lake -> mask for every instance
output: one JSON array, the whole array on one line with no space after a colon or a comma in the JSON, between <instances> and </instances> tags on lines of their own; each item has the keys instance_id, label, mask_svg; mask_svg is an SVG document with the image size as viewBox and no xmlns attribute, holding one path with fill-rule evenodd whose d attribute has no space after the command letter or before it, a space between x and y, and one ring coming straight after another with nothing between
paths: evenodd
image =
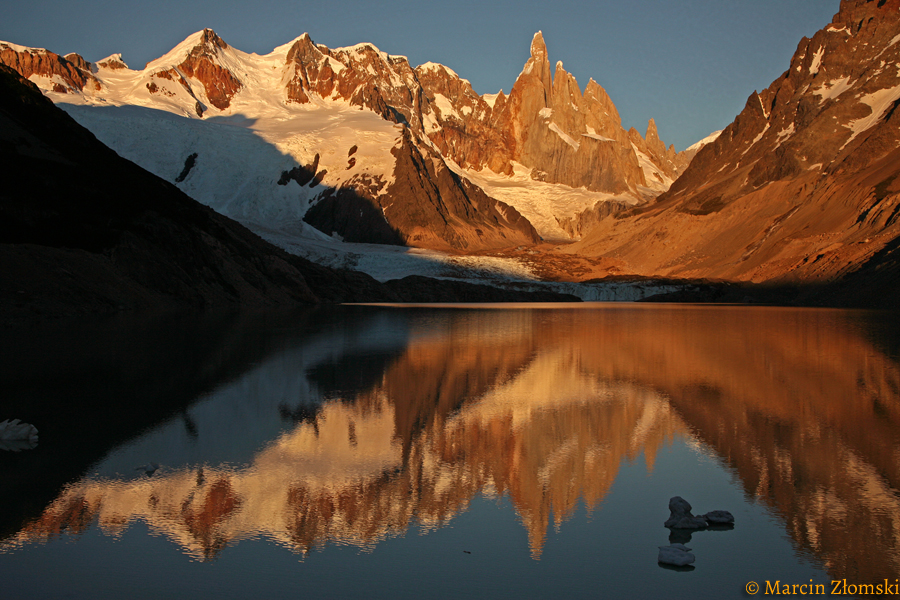
<instances>
[{"instance_id":1,"label":"lake","mask_svg":"<svg viewBox=\"0 0 900 600\"><path fill-rule=\"evenodd\" d=\"M585 303L580 305L343 306L264 314L158 315L52 325L0 334L5 356L0 371L0 419L19 418L39 427L37 447L0 450L0 577L3 598L639 598L745 598L748 583L757 582L760 596L795 585L813 593L833 586L900 585L900 329L896 315L875 312L751 307ZM735 515L735 527L686 533L663 527L673 495L687 499L697 514L726 509ZM691 568L666 568L657 562L658 546L683 541L697 557Z\"/></svg>"}]
</instances>

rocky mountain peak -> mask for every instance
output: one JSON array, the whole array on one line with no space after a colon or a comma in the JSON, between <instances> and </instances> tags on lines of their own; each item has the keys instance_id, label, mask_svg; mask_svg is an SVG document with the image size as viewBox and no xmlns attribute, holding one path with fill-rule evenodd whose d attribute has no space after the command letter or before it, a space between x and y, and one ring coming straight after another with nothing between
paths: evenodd
<instances>
[{"instance_id":1,"label":"rocky mountain peak","mask_svg":"<svg viewBox=\"0 0 900 600\"><path fill-rule=\"evenodd\" d=\"M555 72L551 78L549 55L542 35L539 31L532 40L531 55L514 85L502 112L495 106L492 118L510 133L512 154L515 160L532 168L532 177L544 181L612 193L639 193L638 189L647 185L647 175L658 172L652 185L655 190L664 190L677 174L674 149L671 158L654 130L653 151L644 152L645 159L639 159L629 136L622 127L620 117L606 91L592 79L582 93L575 77L566 72L561 61L556 63ZM648 146L638 134L641 148Z\"/></svg>"},{"instance_id":2,"label":"rocky mountain peak","mask_svg":"<svg viewBox=\"0 0 900 600\"><path fill-rule=\"evenodd\" d=\"M202 32L200 40L200 44L198 44L197 48L203 48L208 50L217 49L226 49L230 46L213 30L206 27Z\"/></svg>"},{"instance_id":3,"label":"rocky mountain peak","mask_svg":"<svg viewBox=\"0 0 900 600\"><path fill-rule=\"evenodd\" d=\"M314 43L307 34L296 40L287 53L285 74L287 101L301 104L309 102L311 93L325 99L349 101L351 105L365 107L394 123L405 123L418 132L422 132L422 105L421 90L415 74L405 57L388 55L371 44L366 43L344 48L332 49Z\"/></svg>"},{"instance_id":4,"label":"rocky mountain peak","mask_svg":"<svg viewBox=\"0 0 900 600\"><path fill-rule=\"evenodd\" d=\"M210 104L221 110L228 108L233 97L243 86L242 82L226 67L222 63L220 59L221 52L230 48L212 29L205 29L201 32L199 43L191 49L187 57L177 67L184 75L198 79L203 86Z\"/></svg>"},{"instance_id":5,"label":"rocky mountain peak","mask_svg":"<svg viewBox=\"0 0 900 600\"><path fill-rule=\"evenodd\" d=\"M664 143L659 137L657 127L653 118L650 118L644 139L648 147L654 155L661 157L667 156L668 152Z\"/></svg>"},{"instance_id":6,"label":"rocky mountain peak","mask_svg":"<svg viewBox=\"0 0 900 600\"><path fill-rule=\"evenodd\" d=\"M841 0L839 10L833 18L832 25L841 25L858 30L867 25L870 20L874 17L874 12L879 11L883 13L896 12L900 11L900 0Z\"/></svg>"},{"instance_id":7,"label":"rocky mountain peak","mask_svg":"<svg viewBox=\"0 0 900 600\"><path fill-rule=\"evenodd\" d=\"M286 58L286 64L297 63L301 63L311 61L319 61L324 56L323 52L306 32L294 41L287 53Z\"/></svg>"},{"instance_id":8,"label":"rocky mountain peak","mask_svg":"<svg viewBox=\"0 0 900 600\"><path fill-rule=\"evenodd\" d=\"M649 143L654 143L659 141L657 127L653 118L650 118L648 122L648 126L646 131L645 138Z\"/></svg>"},{"instance_id":9,"label":"rocky mountain peak","mask_svg":"<svg viewBox=\"0 0 900 600\"><path fill-rule=\"evenodd\" d=\"M29 78L35 75L50 79L59 78L51 84L51 90L58 93L81 92L86 88L99 90L101 85L91 71L91 65L84 58L72 52L64 57L44 49L28 48L0 41L0 64L4 64L10 67L24 77Z\"/></svg>"},{"instance_id":10,"label":"rocky mountain peak","mask_svg":"<svg viewBox=\"0 0 900 600\"><path fill-rule=\"evenodd\" d=\"M612 123L619 126L621 125L621 118L614 104L605 89L601 86L591 77L586 87L584 94L584 98L597 105L600 110L608 119Z\"/></svg>"},{"instance_id":11,"label":"rocky mountain peak","mask_svg":"<svg viewBox=\"0 0 900 600\"><path fill-rule=\"evenodd\" d=\"M120 53L117 53L100 60L96 63L98 67L113 70L128 69L128 66Z\"/></svg>"},{"instance_id":12,"label":"rocky mountain peak","mask_svg":"<svg viewBox=\"0 0 900 600\"><path fill-rule=\"evenodd\" d=\"M539 31L534 34L530 49L530 57L536 61L547 60L547 48L541 31Z\"/></svg>"}]
</instances>

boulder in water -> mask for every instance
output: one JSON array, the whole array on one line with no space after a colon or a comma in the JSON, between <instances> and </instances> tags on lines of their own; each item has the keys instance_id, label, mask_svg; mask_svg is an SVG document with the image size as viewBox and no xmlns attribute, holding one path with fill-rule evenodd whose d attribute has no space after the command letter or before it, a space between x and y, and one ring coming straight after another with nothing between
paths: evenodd
<instances>
[{"instance_id":1,"label":"boulder in water","mask_svg":"<svg viewBox=\"0 0 900 600\"><path fill-rule=\"evenodd\" d=\"M691 512L692 506L680 496L676 496L671 498L669 502L670 516L668 520L664 523L665 527L677 529L700 529L709 526L706 518L699 516L694 516Z\"/></svg>"},{"instance_id":2,"label":"boulder in water","mask_svg":"<svg viewBox=\"0 0 900 600\"><path fill-rule=\"evenodd\" d=\"M666 565L685 566L695 562L695 555L690 552L691 549L681 544L676 543L669 546L659 546L658 562Z\"/></svg>"}]
</instances>

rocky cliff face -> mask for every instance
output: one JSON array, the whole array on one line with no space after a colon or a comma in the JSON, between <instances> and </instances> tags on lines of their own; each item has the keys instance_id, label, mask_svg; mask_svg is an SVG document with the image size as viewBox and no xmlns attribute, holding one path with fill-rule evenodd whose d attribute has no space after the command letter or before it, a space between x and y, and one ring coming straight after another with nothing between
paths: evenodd
<instances>
[{"instance_id":1,"label":"rocky cliff face","mask_svg":"<svg viewBox=\"0 0 900 600\"><path fill-rule=\"evenodd\" d=\"M459 77L455 72L445 66L433 63L427 63L415 68L416 75L424 91L424 95L431 110L425 119L424 132L440 151L464 168L480 169L487 168L497 173L512 174L511 162L514 158L514 146L508 130L497 118L496 114L501 114L506 98L501 94L492 105L474 91L468 81Z\"/></svg>"},{"instance_id":2,"label":"rocky cliff face","mask_svg":"<svg viewBox=\"0 0 900 600\"><path fill-rule=\"evenodd\" d=\"M537 243L540 239L533 226L513 208L489 197L478 187L450 171L437 152L417 144L412 133L405 128L400 142L392 151L395 158L394 180L382 191L384 185L362 181L327 193L313 205L304 220L322 231L339 233L345 241L394 244L442 249L466 250Z\"/></svg>"},{"instance_id":3,"label":"rocky cliff face","mask_svg":"<svg viewBox=\"0 0 900 600\"><path fill-rule=\"evenodd\" d=\"M316 44L305 34L293 42L288 52L285 65L286 97L288 101L303 104L311 101L311 93L321 98L347 100L351 105L368 108L390 121L407 124L417 130L421 130L421 90L416 81L411 67L405 57L387 55L370 44L362 44L333 51L324 46Z\"/></svg>"},{"instance_id":4,"label":"rocky cliff face","mask_svg":"<svg viewBox=\"0 0 900 600\"><path fill-rule=\"evenodd\" d=\"M900 101L900 0L844 0L830 25L800 43L787 71L765 90L751 94L744 109L716 140L701 148L685 172L653 206L639 210L639 216L604 221L573 251L617 257L626 261L635 273L764 281L832 281L854 271L871 260L883 260L900 233L900 117L895 110Z\"/></svg>"},{"instance_id":5,"label":"rocky cliff face","mask_svg":"<svg viewBox=\"0 0 900 600\"><path fill-rule=\"evenodd\" d=\"M489 197L479 188L451 171L438 153L427 148L418 148L410 132L404 132L403 143L393 151L396 158L395 181L388 189L387 201L391 203L383 208L385 218L401 230L407 245L433 247L447 246L461 250L488 247L505 247L538 242L540 238L532 225L513 208Z\"/></svg>"},{"instance_id":6,"label":"rocky cliff face","mask_svg":"<svg viewBox=\"0 0 900 600\"><path fill-rule=\"evenodd\" d=\"M445 67L430 64L415 69L427 103L422 106L429 114L423 114L424 132L443 154L462 166L477 169L488 168L498 173L510 173L512 160L531 168L533 179L603 192L641 194L640 187L653 194L666 190L691 159L660 142L652 119L645 140L637 131L627 132L622 128L620 116L606 91L591 78L583 93L576 79L564 69L561 61L552 69L543 35L539 31L533 38L529 58L508 96L501 92L491 104L473 92L469 83Z\"/></svg>"},{"instance_id":7,"label":"rocky cliff face","mask_svg":"<svg viewBox=\"0 0 900 600\"><path fill-rule=\"evenodd\" d=\"M662 200L693 196L684 208L688 211L705 212L772 182L796 178L811 170L826 176L860 168L886 152L900 137L891 119L900 94L900 73L897 68L900 52L896 36L900 31L900 17L896 1L873 2L845 0L831 24L808 39L801 40L786 72L765 90L751 94L744 109L713 143L701 151L690 169Z\"/></svg>"},{"instance_id":8,"label":"rocky cliff face","mask_svg":"<svg viewBox=\"0 0 900 600\"><path fill-rule=\"evenodd\" d=\"M583 96L574 77L565 72L560 61L552 75L547 50L542 35L538 32L531 44L531 56L513 87L508 100L498 111L498 126L511 132L514 159L533 169L532 175L535 179L613 193L625 192L646 183L636 156L626 133L622 128L618 114L605 91L591 79Z\"/></svg>"},{"instance_id":9,"label":"rocky cliff face","mask_svg":"<svg viewBox=\"0 0 900 600\"><path fill-rule=\"evenodd\" d=\"M231 98L241 89L242 84L234 74L222 65L219 59L220 51L228 49L228 45L216 34L211 29L206 29L202 33L199 43L191 49L189 54L177 67L185 76L196 79L202 84L209 102L215 107L221 110L226 109L230 104Z\"/></svg>"},{"instance_id":10,"label":"rocky cliff face","mask_svg":"<svg viewBox=\"0 0 900 600\"><path fill-rule=\"evenodd\" d=\"M90 64L79 55L72 53L64 57L42 49L25 48L0 41L0 63L8 66L26 78L37 76L48 79L49 88L58 93L65 93L84 90L87 86L99 90L100 84L91 72Z\"/></svg>"}]
</instances>

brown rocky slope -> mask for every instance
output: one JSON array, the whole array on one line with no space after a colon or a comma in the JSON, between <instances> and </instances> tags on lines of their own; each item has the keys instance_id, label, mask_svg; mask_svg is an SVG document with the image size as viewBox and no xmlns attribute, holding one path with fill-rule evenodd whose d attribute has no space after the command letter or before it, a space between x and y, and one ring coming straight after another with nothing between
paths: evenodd
<instances>
[{"instance_id":1,"label":"brown rocky slope","mask_svg":"<svg viewBox=\"0 0 900 600\"><path fill-rule=\"evenodd\" d=\"M566 252L590 256L600 255L620 261L623 271L644 275L788 284L829 284L847 279L860 283L867 273L898 272L897 242L900 230L900 117L895 110L900 100L900 0L844 0L832 23L809 39L802 39L787 71L767 89L750 95L745 108L715 141L701 149L683 175L654 204L617 218L606 218ZM881 290L898 288L897 277L882 277ZM840 284L843 301L854 301Z\"/></svg>"}]
</instances>

